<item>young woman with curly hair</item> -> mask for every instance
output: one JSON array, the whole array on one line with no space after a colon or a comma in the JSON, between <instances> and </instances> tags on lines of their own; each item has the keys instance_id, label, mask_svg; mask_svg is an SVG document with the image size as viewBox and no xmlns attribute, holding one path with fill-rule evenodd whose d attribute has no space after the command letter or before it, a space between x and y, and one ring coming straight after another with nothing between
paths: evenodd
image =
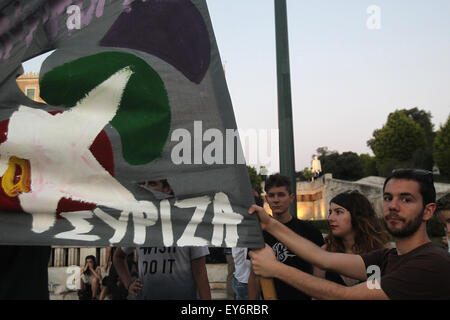
<instances>
[{"instance_id":1,"label":"young woman with curly hair","mask_svg":"<svg viewBox=\"0 0 450 320\"><path fill-rule=\"evenodd\" d=\"M377 217L375 212L371 204L367 198L356 190L350 190L337 195L331 200L328 220L330 229L330 233L325 239L325 244L322 248L331 252L358 254L368 253L374 250L386 247L391 248L388 244L390 239L381 222ZM360 282L359 281L328 271L326 272L316 269L315 274L343 285L352 286Z\"/></svg>"}]
</instances>

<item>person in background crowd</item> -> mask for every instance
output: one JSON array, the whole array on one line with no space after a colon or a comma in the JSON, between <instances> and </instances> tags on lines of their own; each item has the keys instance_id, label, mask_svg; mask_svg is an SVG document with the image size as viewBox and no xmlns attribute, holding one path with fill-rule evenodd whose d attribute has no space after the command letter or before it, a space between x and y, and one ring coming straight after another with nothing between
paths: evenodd
<instances>
[{"instance_id":1,"label":"person in background crowd","mask_svg":"<svg viewBox=\"0 0 450 320\"><path fill-rule=\"evenodd\" d=\"M432 172L413 169L396 169L385 181L383 188L383 219L388 232L395 238L396 249L382 249L359 255L327 252L316 245L291 231L281 223L270 217L261 207L251 206L249 213L257 213L263 230L268 232L281 241L295 253L311 263L325 270L331 270L343 275L366 282L350 287L343 286L311 275L278 262L270 247L250 253L253 269L256 274L265 277L273 277L287 282L302 291L317 299L380 300L394 299L407 300L427 299L434 300L450 300L450 254L440 246L431 242L427 234L426 225L436 211L436 196Z\"/></svg>"},{"instance_id":2,"label":"person in background crowd","mask_svg":"<svg viewBox=\"0 0 450 320\"><path fill-rule=\"evenodd\" d=\"M232 252L232 248L224 248L223 251L226 260L227 266L227 271L226 288L227 300L235 300L236 297L235 292L233 286L235 267L235 262L233 258Z\"/></svg>"},{"instance_id":3,"label":"person in background crowd","mask_svg":"<svg viewBox=\"0 0 450 320\"><path fill-rule=\"evenodd\" d=\"M136 248L118 248L114 255L114 264L121 280L127 289L130 295L134 296L142 300L161 300L165 299L178 300L195 300L199 298L203 300L211 300L211 294L206 267L206 257L209 253L208 247L173 247L167 248L147 247L149 248L142 247L137 249L138 259L139 278L133 280L126 264L126 259L127 255L133 252ZM146 182L145 186L153 191L163 193L169 196L173 194L171 187L166 180L159 180Z\"/></svg>"},{"instance_id":4,"label":"person in background crowd","mask_svg":"<svg viewBox=\"0 0 450 320\"><path fill-rule=\"evenodd\" d=\"M85 265L81 271L80 276L81 274L81 288L78 293L79 297L79 300L96 300L98 295L100 291L100 284L102 280L101 275L101 269L97 265L95 256L90 255L85 258Z\"/></svg>"},{"instance_id":5,"label":"person in background crowd","mask_svg":"<svg viewBox=\"0 0 450 320\"><path fill-rule=\"evenodd\" d=\"M111 263L109 274L103 278L102 283L102 290L100 294L99 300L104 300L108 295L111 300L126 300L128 295L128 291L120 280L115 267L114 268L114 264ZM132 278L136 279L138 276L138 268L136 263L134 260L134 251L127 256L127 261L128 269ZM109 247L109 256L107 252L107 259L110 255L112 263L112 258L116 249L113 247Z\"/></svg>"},{"instance_id":6,"label":"person in background crowd","mask_svg":"<svg viewBox=\"0 0 450 320\"><path fill-rule=\"evenodd\" d=\"M331 199L328 220L330 229L330 233L325 239L325 245L321 247L330 252L334 252L354 254L361 254L368 253L375 250L385 248L391 248L388 244L389 240L389 236L378 219L374 210L371 204L367 198L356 190L350 190L339 194ZM360 282L360 280L349 278L330 271L322 271L321 275L319 270L315 274L342 285L352 286Z\"/></svg>"},{"instance_id":7,"label":"person in background crowd","mask_svg":"<svg viewBox=\"0 0 450 320\"><path fill-rule=\"evenodd\" d=\"M255 281L249 283L249 279L251 271L251 263L248 256L248 248L232 248L230 251L232 267L228 269L228 273L227 282L227 291L228 289L228 282L232 283L230 286L233 293L232 296L232 300L249 300L249 286L253 286L250 290L250 292L257 292L259 289ZM252 187L252 193L254 197L255 204L259 206L264 206L264 200L256 189ZM232 278L230 281L228 278Z\"/></svg>"},{"instance_id":8,"label":"person in background crowd","mask_svg":"<svg viewBox=\"0 0 450 320\"><path fill-rule=\"evenodd\" d=\"M102 291L101 289L99 300L104 300L106 296L110 295L111 293L111 284L113 283L109 283L108 284L111 273L114 273L114 267L112 261L113 254L115 249L114 247L107 247L106 250L105 264L102 268Z\"/></svg>"},{"instance_id":9,"label":"person in background crowd","mask_svg":"<svg viewBox=\"0 0 450 320\"><path fill-rule=\"evenodd\" d=\"M281 224L294 233L306 238L310 240L318 246L322 246L324 243L322 235L319 230L312 225L295 217L291 216L289 208L291 203L295 200L295 196L291 191L289 178L278 174L276 174L269 177L266 182L265 187L267 201L272 211L273 217ZM263 232L264 239L276 256L277 261L283 264L305 272L309 274L313 274L313 268L312 264L299 257L287 247L284 241L279 240L267 232ZM283 300L311 300L310 295L297 289L284 280L274 279L274 284L278 299ZM255 276L252 271L248 282L249 290L249 298L254 301L260 298L260 292L258 283L255 279Z\"/></svg>"},{"instance_id":10,"label":"person in background crowd","mask_svg":"<svg viewBox=\"0 0 450 320\"><path fill-rule=\"evenodd\" d=\"M437 210L436 208L437 215L441 222L444 224L446 232L446 236L444 236L442 240L443 244L447 247L449 252L450 252L450 193L447 193L446 195L441 198L437 201Z\"/></svg>"},{"instance_id":11,"label":"person in background crowd","mask_svg":"<svg viewBox=\"0 0 450 320\"><path fill-rule=\"evenodd\" d=\"M235 267L235 271L233 275L233 280L232 287L235 294L235 300L248 300L249 296L248 282L251 271L251 263L247 256L248 250L247 248L232 248L232 253L234 261ZM256 290L258 288L254 288L249 291ZM250 285L255 285L254 283L250 283Z\"/></svg>"}]
</instances>

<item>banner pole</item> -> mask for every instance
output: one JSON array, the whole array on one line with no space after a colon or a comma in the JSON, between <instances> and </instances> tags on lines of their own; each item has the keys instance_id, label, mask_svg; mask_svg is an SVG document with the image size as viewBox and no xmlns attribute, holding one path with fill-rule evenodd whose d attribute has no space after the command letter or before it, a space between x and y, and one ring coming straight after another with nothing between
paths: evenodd
<instances>
[{"instance_id":1,"label":"banner pole","mask_svg":"<svg viewBox=\"0 0 450 320\"><path fill-rule=\"evenodd\" d=\"M278 102L279 147L280 169L280 174L284 175L290 178L291 182L291 192L295 194L295 199L290 207L290 213L293 217L297 217L297 202L294 143L292 105L291 88L289 52L288 32L287 9L286 0L275 0L275 10L276 47L277 65Z\"/></svg>"},{"instance_id":2,"label":"banner pole","mask_svg":"<svg viewBox=\"0 0 450 320\"><path fill-rule=\"evenodd\" d=\"M271 278L258 277L259 279L261 289L263 293L264 299L265 300L278 300L275 288L273 279Z\"/></svg>"}]
</instances>

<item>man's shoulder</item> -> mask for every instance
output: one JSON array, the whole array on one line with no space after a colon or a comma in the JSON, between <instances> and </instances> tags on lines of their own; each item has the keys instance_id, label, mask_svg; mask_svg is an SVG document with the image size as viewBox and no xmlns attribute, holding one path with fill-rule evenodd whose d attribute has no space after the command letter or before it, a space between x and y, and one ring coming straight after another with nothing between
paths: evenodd
<instances>
[{"instance_id":1,"label":"man's shoulder","mask_svg":"<svg viewBox=\"0 0 450 320\"><path fill-rule=\"evenodd\" d=\"M432 261L440 260L443 264L450 266L450 253L446 250L437 244L433 243L429 243L425 245L418 248L411 253L411 256L420 259L426 259Z\"/></svg>"},{"instance_id":2,"label":"man's shoulder","mask_svg":"<svg viewBox=\"0 0 450 320\"><path fill-rule=\"evenodd\" d=\"M426 265L435 266L439 265L440 267L445 266L446 268L450 268L450 254L445 250L438 245L433 243L429 243L415 249L404 255L399 256L397 251L395 248L389 249L385 248L376 250L363 255L363 259L365 260L371 257L377 257L384 261L390 260L389 256L395 259L391 261L402 261L404 266L417 265Z\"/></svg>"},{"instance_id":3,"label":"man's shoulder","mask_svg":"<svg viewBox=\"0 0 450 320\"><path fill-rule=\"evenodd\" d=\"M443 250L431 243L417 247L417 248L409 252L399 256L395 252L392 261L391 258L385 272L382 272L381 287L391 299L400 299L404 300L419 299L450 299L450 278L448 275L450 268L450 256Z\"/></svg>"}]
</instances>

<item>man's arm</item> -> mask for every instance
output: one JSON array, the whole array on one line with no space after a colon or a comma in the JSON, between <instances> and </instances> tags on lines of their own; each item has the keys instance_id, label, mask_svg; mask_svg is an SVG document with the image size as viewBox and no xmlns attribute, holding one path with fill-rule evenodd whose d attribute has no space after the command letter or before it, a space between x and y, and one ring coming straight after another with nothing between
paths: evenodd
<instances>
[{"instance_id":1,"label":"man's arm","mask_svg":"<svg viewBox=\"0 0 450 320\"><path fill-rule=\"evenodd\" d=\"M283 281L289 283L296 288L316 299L325 300L387 300L389 299L382 289L369 289L366 282L360 284L352 287L346 287L324 279L318 278L294 268L280 263L283 266L276 270L274 276Z\"/></svg>"},{"instance_id":2,"label":"man's arm","mask_svg":"<svg viewBox=\"0 0 450 320\"><path fill-rule=\"evenodd\" d=\"M330 270L349 277L360 280L366 280L367 278L365 263L359 255L336 253L329 252L322 249L312 242L300 236L267 214L263 208L253 205L249 211L250 214L257 213L261 224L262 229L271 234L280 241L298 256L323 270Z\"/></svg>"},{"instance_id":3,"label":"man's arm","mask_svg":"<svg viewBox=\"0 0 450 320\"><path fill-rule=\"evenodd\" d=\"M199 294L201 300L211 300L211 292L208 278L207 274L206 263L206 259L204 256L199 258L191 260L191 266L193 275Z\"/></svg>"},{"instance_id":4,"label":"man's arm","mask_svg":"<svg viewBox=\"0 0 450 320\"><path fill-rule=\"evenodd\" d=\"M127 263L127 256L125 252L120 248L116 248L113 258L113 262L117 273L122 282L127 289L130 294L137 296L139 291L142 290L142 285L141 280L137 279L133 282L130 274Z\"/></svg>"},{"instance_id":5,"label":"man's arm","mask_svg":"<svg viewBox=\"0 0 450 320\"><path fill-rule=\"evenodd\" d=\"M105 272L107 271L110 266L110 261L112 249L112 247L108 247L106 248L105 263L104 268Z\"/></svg>"},{"instance_id":6,"label":"man's arm","mask_svg":"<svg viewBox=\"0 0 450 320\"><path fill-rule=\"evenodd\" d=\"M321 278L326 279L326 271L321 269L314 265L313 266L313 276ZM325 244L320 248L326 251L327 247L327 245Z\"/></svg>"},{"instance_id":7,"label":"man's arm","mask_svg":"<svg viewBox=\"0 0 450 320\"><path fill-rule=\"evenodd\" d=\"M382 289L369 289L366 282L352 287L345 287L324 279L318 278L303 272L298 269L291 267L277 261L271 248L266 245L266 248L255 252L251 252L252 263L255 274L265 277L270 277L277 278L293 286L308 295L316 299L345 300L385 300L389 299Z\"/></svg>"}]
</instances>

